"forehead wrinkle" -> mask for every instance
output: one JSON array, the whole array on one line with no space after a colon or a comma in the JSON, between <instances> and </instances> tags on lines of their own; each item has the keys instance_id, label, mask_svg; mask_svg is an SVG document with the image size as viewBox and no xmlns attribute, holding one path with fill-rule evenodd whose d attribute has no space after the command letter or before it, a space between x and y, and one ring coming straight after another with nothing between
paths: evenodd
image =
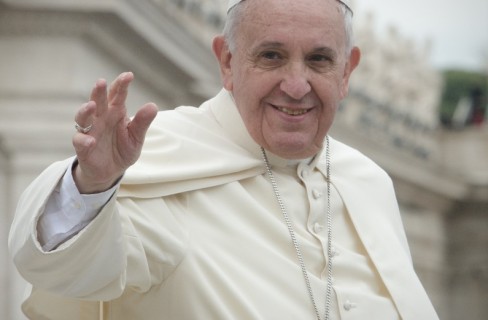
<instances>
[{"instance_id":1,"label":"forehead wrinkle","mask_svg":"<svg viewBox=\"0 0 488 320\"><path fill-rule=\"evenodd\" d=\"M339 8L331 8L334 12L327 11L322 6L316 10L311 10L310 7L304 4L293 4L291 9L290 6L273 6L262 8L257 4L251 5L246 8L247 14L247 18L243 19L241 26L246 26L256 30L257 34L252 35L254 36L259 35L259 30L265 30L269 28L276 28L279 24L285 33L287 28L322 29L325 34L341 28L343 21Z\"/></svg>"},{"instance_id":2,"label":"forehead wrinkle","mask_svg":"<svg viewBox=\"0 0 488 320\"><path fill-rule=\"evenodd\" d=\"M275 48L283 48L285 45L282 43L278 41L269 41L265 40L257 45L254 49L255 50L259 51L259 50Z\"/></svg>"},{"instance_id":3,"label":"forehead wrinkle","mask_svg":"<svg viewBox=\"0 0 488 320\"><path fill-rule=\"evenodd\" d=\"M266 1L266 6L263 5L263 1L244 1L241 5L245 5L246 17L239 25L239 29L245 32L238 32L236 39L238 41L246 39L258 46L260 41L280 42L291 32L290 28L305 30L303 35L299 38L292 41L304 41L311 40L319 47L329 47L333 51L341 50L341 42L346 40L339 38L343 32L343 19L338 2L334 0L333 4L327 0L298 1L274 0ZM310 34L312 38L308 37L306 30L315 30L314 35ZM315 10L311 9L310 5L317 6ZM246 51L255 49L248 47ZM269 34L268 30L273 30ZM268 38L269 35L274 38ZM323 1L322 5L319 4Z\"/></svg>"},{"instance_id":4,"label":"forehead wrinkle","mask_svg":"<svg viewBox=\"0 0 488 320\"><path fill-rule=\"evenodd\" d=\"M270 14L275 14L274 19L275 21L281 17L287 21L289 17L287 14L293 14L294 17L298 14L304 16L308 19L315 17L319 18L322 22L326 22L325 17L319 17L320 14L327 13L327 20L330 20L331 17L335 15L342 18L342 12L340 6L339 1L335 0L266 0L259 0L253 1L249 0L247 1L243 1L240 5L245 7L246 15L248 20L260 20L260 17L263 17L262 21L272 21L268 18ZM312 11L311 8L315 8Z\"/></svg>"}]
</instances>

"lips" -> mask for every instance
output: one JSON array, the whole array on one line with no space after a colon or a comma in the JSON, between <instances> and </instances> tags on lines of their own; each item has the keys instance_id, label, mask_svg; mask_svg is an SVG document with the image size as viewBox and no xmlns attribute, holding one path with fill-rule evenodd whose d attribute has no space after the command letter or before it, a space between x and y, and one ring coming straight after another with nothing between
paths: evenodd
<instances>
[{"instance_id":1,"label":"lips","mask_svg":"<svg viewBox=\"0 0 488 320\"><path fill-rule=\"evenodd\" d=\"M278 110L282 112L288 114L286 115L297 116L302 115L308 112L311 109L291 109L283 107L274 107Z\"/></svg>"}]
</instances>

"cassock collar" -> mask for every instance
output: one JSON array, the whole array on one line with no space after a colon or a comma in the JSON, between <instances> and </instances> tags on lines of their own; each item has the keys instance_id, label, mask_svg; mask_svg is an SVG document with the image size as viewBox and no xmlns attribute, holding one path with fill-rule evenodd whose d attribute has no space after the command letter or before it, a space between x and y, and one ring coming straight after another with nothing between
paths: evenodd
<instances>
[{"instance_id":1,"label":"cassock collar","mask_svg":"<svg viewBox=\"0 0 488 320\"><path fill-rule=\"evenodd\" d=\"M222 90L218 95L202 104L199 108L191 107L180 107L174 110L159 112L156 118L147 133L141 156L137 162L128 169L123 179L119 193L119 197L136 197L147 198L163 196L215 186L263 174L265 169L260 147L249 134L229 92ZM268 158L272 166L286 166L294 163L268 152ZM321 166L320 156L316 156L309 166Z\"/></svg>"},{"instance_id":2,"label":"cassock collar","mask_svg":"<svg viewBox=\"0 0 488 320\"><path fill-rule=\"evenodd\" d=\"M261 159L262 157L260 146L256 143L250 135L239 113L231 92L223 89L215 98L215 103L210 104L210 108L221 126L237 144L248 150L257 158ZM295 167L301 164L306 164L311 169L316 167L323 149L323 147L316 156L304 159L289 160L281 157L269 151L266 151L270 164L273 166L283 167L288 166Z\"/></svg>"}]
</instances>

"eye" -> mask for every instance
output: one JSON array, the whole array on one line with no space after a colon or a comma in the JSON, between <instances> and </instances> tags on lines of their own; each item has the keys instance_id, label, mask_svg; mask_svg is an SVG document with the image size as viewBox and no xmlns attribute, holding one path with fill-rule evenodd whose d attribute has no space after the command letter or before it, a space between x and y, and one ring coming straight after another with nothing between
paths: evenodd
<instances>
[{"instance_id":1,"label":"eye","mask_svg":"<svg viewBox=\"0 0 488 320\"><path fill-rule=\"evenodd\" d=\"M316 54L312 54L307 57L307 61L310 67L320 72L324 72L331 68L334 64L334 59L330 56L326 54L318 53Z\"/></svg>"},{"instance_id":2,"label":"eye","mask_svg":"<svg viewBox=\"0 0 488 320\"><path fill-rule=\"evenodd\" d=\"M327 56L322 54L314 54L309 56L308 60L312 62L329 62L331 61L330 57Z\"/></svg>"},{"instance_id":3,"label":"eye","mask_svg":"<svg viewBox=\"0 0 488 320\"><path fill-rule=\"evenodd\" d=\"M265 51L260 54L260 56L261 58L269 60L275 60L282 59L282 57L280 53L275 51Z\"/></svg>"},{"instance_id":4,"label":"eye","mask_svg":"<svg viewBox=\"0 0 488 320\"><path fill-rule=\"evenodd\" d=\"M265 69L277 68L281 66L285 63L286 63L286 57L282 54L284 53L274 50L265 50L256 55L255 65L258 67Z\"/></svg>"}]
</instances>

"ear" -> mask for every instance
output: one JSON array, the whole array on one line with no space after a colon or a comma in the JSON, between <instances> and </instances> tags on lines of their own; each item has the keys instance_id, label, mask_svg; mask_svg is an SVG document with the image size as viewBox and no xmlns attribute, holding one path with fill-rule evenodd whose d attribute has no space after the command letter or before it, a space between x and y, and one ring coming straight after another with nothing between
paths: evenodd
<instances>
[{"instance_id":1,"label":"ear","mask_svg":"<svg viewBox=\"0 0 488 320\"><path fill-rule=\"evenodd\" d=\"M349 88L349 79L351 75L354 70L358 65L360 61L361 53L359 48L358 47L354 47L351 51L349 58L349 59L346 64L343 77L343 81L341 91L341 99L345 98L347 96Z\"/></svg>"},{"instance_id":2,"label":"ear","mask_svg":"<svg viewBox=\"0 0 488 320\"><path fill-rule=\"evenodd\" d=\"M223 35L214 38L212 45L213 51L218 61L220 69L221 76L224 88L229 91L232 91L233 88L231 64L232 54L230 51L229 47Z\"/></svg>"}]
</instances>

